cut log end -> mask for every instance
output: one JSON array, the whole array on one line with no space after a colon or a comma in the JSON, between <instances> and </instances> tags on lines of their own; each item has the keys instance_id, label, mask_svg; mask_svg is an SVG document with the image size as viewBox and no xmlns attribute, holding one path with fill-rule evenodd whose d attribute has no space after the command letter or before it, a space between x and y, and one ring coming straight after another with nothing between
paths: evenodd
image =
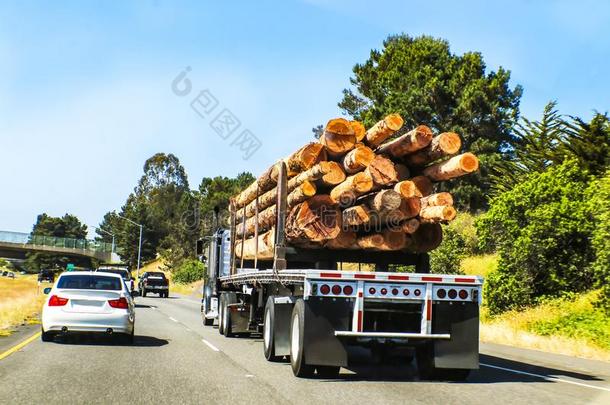
<instances>
[{"instance_id":1,"label":"cut log end","mask_svg":"<svg viewBox=\"0 0 610 405\"><path fill-rule=\"evenodd\" d=\"M357 235L355 231L350 231L342 230L336 238L330 240L326 243L325 247L331 249L358 249L357 240Z\"/></svg>"},{"instance_id":2,"label":"cut log end","mask_svg":"<svg viewBox=\"0 0 610 405\"><path fill-rule=\"evenodd\" d=\"M328 122L325 128L325 132L328 132L339 135L354 135L354 130L352 126L349 121L343 118L336 118L328 121Z\"/></svg>"},{"instance_id":3,"label":"cut log end","mask_svg":"<svg viewBox=\"0 0 610 405\"><path fill-rule=\"evenodd\" d=\"M457 133L451 132L444 132L439 135L438 143L440 148L445 154L450 155L457 153L461 147L461 141L460 137Z\"/></svg>"},{"instance_id":4,"label":"cut log end","mask_svg":"<svg viewBox=\"0 0 610 405\"><path fill-rule=\"evenodd\" d=\"M413 234L416 232L420 225L420 221L416 218L412 218L405 221L401 224L401 230L406 233L409 234Z\"/></svg>"},{"instance_id":5,"label":"cut log end","mask_svg":"<svg viewBox=\"0 0 610 405\"><path fill-rule=\"evenodd\" d=\"M450 206L430 206L420 210L420 214L419 215L422 221L429 222L433 222L450 221L456 218L457 213L454 207Z\"/></svg>"},{"instance_id":6,"label":"cut log end","mask_svg":"<svg viewBox=\"0 0 610 405\"><path fill-rule=\"evenodd\" d=\"M404 198L422 197L421 192L414 181L409 180L405 180L397 183L394 187L394 190Z\"/></svg>"},{"instance_id":7,"label":"cut log end","mask_svg":"<svg viewBox=\"0 0 610 405\"><path fill-rule=\"evenodd\" d=\"M361 122L357 121L350 121L350 124L353 130L356 137L357 142L361 142L364 138L366 134L366 130L364 126Z\"/></svg>"},{"instance_id":8,"label":"cut log end","mask_svg":"<svg viewBox=\"0 0 610 405\"><path fill-rule=\"evenodd\" d=\"M399 114L390 114L370 128L366 133L365 137L366 143L372 147L377 147L387 139L394 133L401 128L404 122L402 118Z\"/></svg>"},{"instance_id":9,"label":"cut log end","mask_svg":"<svg viewBox=\"0 0 610 405\"><path fill-rule=\"evenodd\" d=\"M471 153L464 153L442 162L434 164L424 169L424 174L435 181L442 181L451 179L475 172L479 167L479 162L477 157Z\"/></svg>"},{"instance_id":10,"label":"cut log end","mask_svg":"<svg viewBox=\"0 0 610 405\"><path fill-rule=\"evenodd\" d=\"M393 131L397 131L403 126L404 122L403 118L398 114L390 114L384 118L385 124L386 122L387 127Z\"/></svg>"}]
</instances>

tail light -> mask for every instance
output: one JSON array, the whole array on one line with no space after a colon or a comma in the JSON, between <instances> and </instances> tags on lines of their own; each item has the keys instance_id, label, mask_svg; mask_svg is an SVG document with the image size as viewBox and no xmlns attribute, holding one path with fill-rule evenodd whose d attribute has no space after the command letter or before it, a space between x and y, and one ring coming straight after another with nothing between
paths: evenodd
<instances>
[{"instance_id":1,"label":"tail light","mask_svg":"<svg viewBox=\"0 0 610 405\"><path fill-rule=\"evenodd\" d=\"M406 297L407 296L411 293L410 292L409 290L405 288L403 291L403 293Z\"/></svg>"},{"instance_id":2,"label":"tail light","mask_svg":"<svg viewBox=\"0 0 610 405\"><path fill-rule=\"evenodd\" d=\"M399 291L397 288L393 288L392 290L392 294L394 295L398 295Z\"/></svg>"},{"instance_id":3,"label":"tail light","mask_svg":"<svg viewBox=\"0 0 610 405\"><path fill-rule=\"evenodd\" d=\"M121 297L121 298L113 300L109 300L108 302L111 307L116 308L123 309L127 309L128 307L128 303L126 298L125 297Z\"/></svg>"},{"instance_id":4,"label":"tail light","mask_svg":"<svg viewBox=\"0 0 610 405\"><path fill-rule=\"evenodd\" d=\"M454 289L450 289L448 292L448 297L451 299L455 299L457 296L457 291Z\"/></svg>"},{"instance_id":5,"label":"tail light","mask_svg":"<svg viewBox=\"0 0 610 405\"><path fill-rule=\"evenodd\" d=\"M460 299L462 299L464 300L468 298L468 292L465 290L463 289L459 291L459 295Z\"/></svg>"},{"instance_id":6,"label":"tail light","mask_svg":"<svg viewBox=\"0 0 610 405\"><path fill-rule=\"evenodd\" d=\"M344 295L351 295L353 292L353 288L351 286L347 285L345 287L344 285L343 291Z\"/></svg>"},{"instance_id":7,"label":"tail light","mask_svg":"<svg viewBox=\"0 0 610 405\"><path fill-rule=\"evenodd\" d=\"M370 287L369 290L369 294L374 295L376 293L376 289L374 287Z\"/></svg>"},{"instance_id":8,"label":"tail light","mask_svg":"<svg viewBox=\"0 0 610 405\"><path fill-rule=\"evenodd\" d=\"M320 287L320 292L324 295L326 295L330 293L330 287L328 285L324 284Z\"/></svg>"},{"instance_id":9,"label":"tail light","mask_svg":"<svg viewBox=\"0 0 610 405\"><path fill-rule=\"evenodd\" d=\"M340 294L342 289L341 288L339 285L333 285L332 290L332 291L334 295L338 295Z\"/></svg>"},{"instance_id":10,"label":"tail light","mask_svg":"<svg viewBox=\"0 0 610 405\"><path fill-rule=\"evenodd\" d=\"M386 295L387 294L387 290L386 288L382 288L380 291L382 295Z\"/></svg>"},{"instance_id":11,"label":"tail light","mask_svg":"<svg viewBox=\"0 0 610 405\"><path fill-rule=\"evenodd\" d=\"M437 293L438 298L443 299L446 297L446 290L441 288L441 289L438 290Z\"/></svg>"},{"instance_id":12,"label":"tail light","mask_svg":"<svg viewBox=\"0 0 610 405\"><path fill-rule=\"evenodd\" d=\"M414 291L414 295L416 296L420 296L421 295L421 291L419 289L415 289Z\"/></svg>"},{"instance_id":13,"label":"tail light","mask_svg":"<svg viewBox=\"0 0 610 405\"><path fill-rule=\"evenodd\" d=\"M54 295L50 297L48 304L48 306L62 306L66 305L69 299L60 297L56 295Z\"/></svg>"}]
</instances>

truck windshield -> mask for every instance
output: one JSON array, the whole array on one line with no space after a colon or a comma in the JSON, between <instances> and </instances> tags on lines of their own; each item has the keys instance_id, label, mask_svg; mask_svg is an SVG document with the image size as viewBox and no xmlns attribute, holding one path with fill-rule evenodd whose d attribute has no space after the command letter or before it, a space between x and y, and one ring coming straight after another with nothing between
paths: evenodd
<instances>
[{"instance_id":1,"label":"truck windshield","mask_svg":"<svg viewBox=\"0 0 610 405\"><path fill-rule=\"evenodd\" d=\"M122 290L121 279L114 277L110 277L94 275L67 275L60 278L58 282L57 288L64 289L80 289L103 290Z\"/></svg>"}]
</instances>

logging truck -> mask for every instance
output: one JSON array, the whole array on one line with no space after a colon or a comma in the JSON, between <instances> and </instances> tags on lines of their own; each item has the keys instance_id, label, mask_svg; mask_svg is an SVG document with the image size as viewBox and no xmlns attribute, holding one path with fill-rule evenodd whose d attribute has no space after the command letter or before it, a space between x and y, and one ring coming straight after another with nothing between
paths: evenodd
<instances>
[{"instance_id":1,"label":"logging truck","mask_svg":"<svg viewBox=\"0 0 610 405\"><path fill-rule=\"evenodd\" d=\"M454 219L453 197L447 192L434 192L434 183L474 172L478 167L477 157L468 153L451 157L460 149L460 138L454 133L444 133L434 137L429 127L421 126L401 134L402 119L394 113L365 132L362 124L339 119L329 121L319 142L309 144L272 166L230 202L230 219L227 229L219 228L208 240L207 279L204 285L201 309L204 326L218 325L218 332L227 337L262 333L264 357L273 362L289 358L295 377L336 378L341 367L349 367L352 346L368 347L378 359L388 359L398 352L415 357L421 379L464 380L478 365L478 332L482 277L431 273L428 252L440 244L442 237L441 223ZM385 142L393 133L395 138Z\"/></svg>"}]
</instances>

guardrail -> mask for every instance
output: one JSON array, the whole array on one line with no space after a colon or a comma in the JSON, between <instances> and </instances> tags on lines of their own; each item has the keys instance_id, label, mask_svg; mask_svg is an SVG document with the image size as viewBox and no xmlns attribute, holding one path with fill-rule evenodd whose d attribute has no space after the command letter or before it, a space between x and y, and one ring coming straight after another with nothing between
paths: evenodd
<instances>
[{"instance_id":1,"label":"guardrail","mask_svg":"<svg viewBox=\"0 0 610 405\"><path fill-rule=\"evenodd\" d=\"M112 253L113 251L113 247L111 243L97 241L84 239L65 238L43 235L35 235L24 233L5 231L0 231L0 244L1 242L16 244L65 248L79 250L85 250L97 252Z\"/></svg>"}]
</instances>

